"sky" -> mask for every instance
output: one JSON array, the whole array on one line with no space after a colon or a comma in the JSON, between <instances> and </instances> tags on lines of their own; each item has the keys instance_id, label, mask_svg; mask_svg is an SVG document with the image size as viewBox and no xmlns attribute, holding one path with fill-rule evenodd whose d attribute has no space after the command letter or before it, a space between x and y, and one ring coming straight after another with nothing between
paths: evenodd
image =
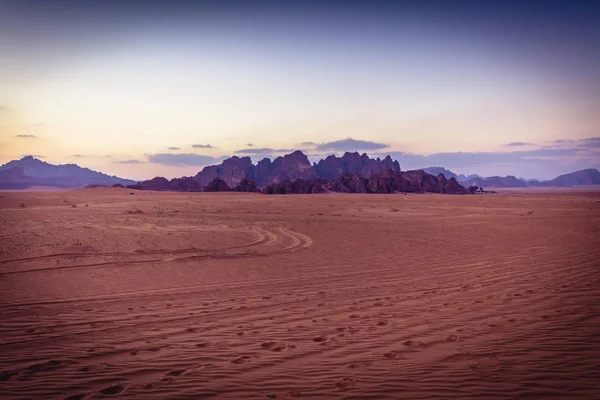
<instances>
[{"instance_id":1,"label":"sky","mask_svg":"<svg viewBox=\"0 0 600 400\"><path fill-rule=\"evenodd\" d=\"M579 169L600 166L600 1L514 1L299 1L108 1L0 0L0 164L29 154L57 164L72 163L127 178L176 177L191 175L230 156L275 157L296 149L304 151L313 162L328 155L354 151L380 157L390 154L405 170L439 165L458 173L546 179Z\"/></svg>"}]
</instances>

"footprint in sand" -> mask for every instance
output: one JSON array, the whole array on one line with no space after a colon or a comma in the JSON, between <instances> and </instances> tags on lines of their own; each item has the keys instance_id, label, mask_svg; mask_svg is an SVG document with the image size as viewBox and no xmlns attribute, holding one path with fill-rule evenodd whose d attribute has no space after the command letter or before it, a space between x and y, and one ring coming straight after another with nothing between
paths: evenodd
<instances>
[{"instance_id":1,"label":"footprint in sand","mask_svg":"<svg viewBox=\"0 0 600 400\"><path fill-rule=\"evenodd\" d=\"M356 362L348 365L348 368L355 369L363 368L367 368L372 364L369 362ZM387 352L386 354L388 354Z\"/></svg>"},{"instance_id":2,"label":"footprint in sand","mask_svg":"<svg viewBox=\"0 0 600 400\"><path fill-rule=\"evenodd\" d=\"M242 364L251 361L252 357L250 356L241 356L231 361L231 363L238 364Z\"/></svg>"},{"instance_id":3,"label":"footprint in sand","mask_svg":"<svg viewBox=\"0 0 600 400\"><path fill-rule=\"evenodd\" d=\"M404 345L410 347L423 347L425 346L425 342L418 340L408 340L401 343Z\"/></svg>"},{"instance_id":4,"label":"footprint in sand","mask_svg":"<svg viewBox=\"0 0 600 400\"><path fill-rule=\"evenodd\" d=\"M85 398L86 396L86 394L77 394L65 398L64 400L81 400Z\"/></svg>"},{"instance_id":5,"label":"footprint in sand","mask_svg":"<svg viewBox=\"0 0 600 400\"><path fill-rule=\"evenodd\" d=\"M398 359L403 358L399 351L391 351L386 353L385 352L384 357L385 357L389 359Z\"/></svg>"},{"instance_id":6,"label":"footprint in sand","mask_svg":"<svg viewBox=\"0 0 600 400\"><path fill-rule=\"evenodd\" d=\"M63 366L69 365L73 363L72 361L67 361L51 360L44 363L36 364L27 367L27 371L31 374L41 372L52 371L60 368Z\"/></svg>"},{"instance_id":7,"label":"footprint in sand","mask_svg":"<svg viewBox=\"0 0 600 400\"><path fill-rule=\"evenodd\" d=\"M265 342L261 344L261 348L276 352L279 352L284 351L290 349L294 349L297 347L294 345L286 345L285 343L271 342Z\"/></svg>"},{"instance_id":8,"label":"footprint in sand","mask_svg":"<svg viewBox=\"0 0 600 400\"><path fill-rule=\"evenodd\" d=\"M187 371L184 369L180 369L182 370L174 370L167 373L167 375L172 376L178 376L182 375Z\"/></svg>"},{"instance_id":9,"label":"footprint in sand","mask_svg":"<svg viewBox=\"0 0 600 400\"><path fill-rule=\"evenodd\" d=\"M124 385L118 384L100 390L101 393L107 395L116 395L121 393L125 391L126 387Z\"/></svg>"},{"instance_id":10,"label":"footprint in sand","mask_svg":"<svg viewBox=\"0 0 600 400\"><path fill-rule=\"evenodd\" d=\"M338 388L344 389L349 388L355 386L355 380L352 378L342 378L339 382L335 383Z\"/></svg>"}]
</instances>

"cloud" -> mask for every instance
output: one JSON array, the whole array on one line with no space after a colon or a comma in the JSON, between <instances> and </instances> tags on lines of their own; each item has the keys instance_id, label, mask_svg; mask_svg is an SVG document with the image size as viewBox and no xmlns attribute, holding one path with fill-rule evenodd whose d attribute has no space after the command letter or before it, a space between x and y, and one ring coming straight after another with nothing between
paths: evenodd
<instances>
[{"instance_id":1,"label":"cloud","mask_svg":"<svg viewBox=\"0 0 600 400\"><path fill-rule=\"evenodd\" d=\"M600 148L600 137L588 137L590 138L576 139L559 139L553 141L551 147L554 148L585 148L589 149Z\"/></svg>"},{"instance_id":2,"label":"cloud","mask_svg":"<svg viewBox=\"0 0 600 400\"><path fill-rule=\"evenodd\" d=\"M172 150L174 151L181 150L181 148L179 147L167 147L168 150Z\"/></svg>"},{"instance_id":3,"label":"cloud","mask_svg":"<svg viewBox=\"0 0 600 400\"><path fill-rule=\"evenodd\" d=\"M254 144L252 143L247 143L246 145L249 147L254 147Z\"/></svg>"},{"instance_id":4,"label":"cloud","mask_svg":"<svg viewBox=\"0 0 600 400\"><path fill-rule=\"evenodd\" d=\"M0 112L8 112L12 110L8 107L3 105L0 105Z\"/></svg>"},{"instance_id":5,"label":"cloud","mask_svg":"<svg viewBox=\"0 0 600 400\"><path fill-rule=\"evenodd\" d=\"M250 148L248 149L242 149L235 151L235 153L242 154L251 154L256 155L260 154L277 153L290 153L296 150L292 149L282 149L260 148Z\"/></svg>"},{"instance_id":6,"label":"cloud","mask_svg":"<svg viewBox=\"0 0 600 400\"><path fill-rule=\"evenodd\" d=\"M84 156L85 155L77 154L73 154L72 157L79 158L83 158Z\"/></svg>"},{"instance_id":7,"label":"cloud","mask_svg":"<svg viewBox=\"0 0 600 400\"><path fill-rule=\"evenodd\" d=\"M357 140L350 138L346 139L339 140L326 143L318 144L316 148L318 150L331 150L346 151L369 150L376 150L386 148L390 145L371 141Z\"/></svg>"},{"instance_id":8,"label":"cloud","mask_svg":"<svg viewBox=\"0 0 600 400\"><path fill-rule=\"evenodd\" d=\"M228 157L215 157L204 155L186 153L170 154L161 153L159 154L148 154L148 162L158 164L170 166L204 166L218 163Z\"/></svg>"},{"instance_id":9,"label":"cloud","mask_svg":"<svg viewBox=\"0 0 600 400\"><path fill-rule=\"evenodd\" d=\"M129 160L118 161L114 161L114 163L123 164L144 164L145 162L138 160L133 159L129 159Z\"/></svg>"},{"instance_id":10,"label":"cloud","mask_svg":"<svg viewBox=\"0 0 600 400\"><path fill-rule=\"evenodd\" d=\"M505 147L515 147L528 146L533 145L532 143L522 142L512 142L502 145Z\"/></svg>"},{"instance_id":11,"label":"cloud","mask_svg":"<svg viewBox=\"0 0 600 400\"><path fill-rule=\"evenodd\" d=\"M215 147L209 144L194 144L193 143L192 148L196 148L211 149L215 148Z\"/></svg>"},{"instance_id":12,"label":"cloud","mask_svg":"<svg viewBox=\"0 0 600 400\"><path fill-rule=\"evenodd\" d=\"M307 142L302 142L301 145L304 146L313 146L317 144L314 142L309 141Z\"/></svg>"},{"instance_id":13,"label":"cloud","mask_svg":"<svg viewBox=\"0 0 600 400\"><path fill-rule=\"evenodd\" d=\"M600 148L600 137L590 137L592 138L583 139L579 140L577 144L578 147L587 148Z\"/></svg>"},{"instance_id":14,"label":"cloud","mask_svg":"<svg viewBox=\"0 0 600 400\"><path fill-rule=\"evenodd\" d=\"M37 136L29 134L18 134L20 135L16 135L15 137L20 138L37 138Z\"/></svg>"}]
</instances>

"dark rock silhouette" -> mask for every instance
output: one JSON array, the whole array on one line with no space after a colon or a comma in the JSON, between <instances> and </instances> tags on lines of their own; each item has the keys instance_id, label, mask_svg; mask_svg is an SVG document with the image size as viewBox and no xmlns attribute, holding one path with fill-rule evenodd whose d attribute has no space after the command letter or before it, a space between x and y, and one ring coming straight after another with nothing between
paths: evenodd
<instances>
[{"instance_id":1,"label":"dark rock silhouette","mask_svg":"<svg viewBox=\"0 0 600 400\"><path fill-rule=\"evenodd\" d=\"M285 180L281 183L269 185L263 189L263 193L270 194L296 194L319 193L327 191L347 193L388 193L403 192L422 193L426 192L437 193L460 194L468 193L466 189L453 178L447 180L442 173L436 177L420 170L403 172L386 169L382 173L374 174L368 178L355 174L344 174L336 180L304 180L300 179L295 181Z\"/></svg>"},{"instance_id":2,"label":"dark rock silhouette","mask_svg":"<svg viewBox=\"0 0 600 400\"><path fill-rule=\"evenodd\" d=\"M245 178L241 180L240 184L235 187L233 191L240 192L256 192L258 191L255 180L249 178Z\"/></svg>"},{"instance_id":3,"label":"dark rock silhouette","mask_svg":"<svg viewBox=\"0 0 600 400\"><path fill-rule=\"evenodd\" d=\"M267 158L260 161L257 166L255 172L256 185L260 187L268 185L280 183L286 180L294 181L298 179L303 179L307 180L314 179L318 177L314 169L311 165L306 155L300 151L295 151L291 153L277 158L271 161Z\"/></svg>"},{"instance_id":4,"label":"dark rock silhouette","mask_svg":"<svg viewBox=\"0 0 600 400\"><path fill-rule=\"evenodd\" d=\"M445 179L455 178L456 180L460 180L458 175L447 169L442 167L429 167L427 168L422 168L422 170L428 173L436 176L440 174L441 173L447 178ZM477 176L472 176L471 179L476 177Z\"/></svg>"},{"instance_id":5,"label":"dark rock silhouette","mask_svg":"<svg viewBox=\"0 0 600 400\"><path fill-rule=\"evenodd\" d=\"M301 151L295 151L289 154L271 160L267 158L260 160L255 167L249 157L239 157L235 156L225 160L221 164L206 167L194 177L202 189L214 178L221 178L231 187L237 187L243 179L253 179L259 189L269 185L281 183L286 180L294 181L299 179L308 180L320 179L331 180L337 179L344 174L357 174L367 178L376 173L380 173L387 169L400 172L400 165L389 156L382 159L371 159L366 154L352 153L345 153L342 157L330 156L316 164L311 165L306 155Z\"/></svg>"},{"instance_id":6,"label":"dark rock silhouette","mask_svg":"<svg viewBox=\"0 0 600 400\"><path fill-rule=\"evenodd\" d=\"M110 186L117 183L127 185L135 183L135 181L120 178L115 176L111 176L82 167L75 164L55 165L45 162L31 156L26 156L19 160L14 160L0 166L0 188L23 189L32 186L48 186L60 188L81 188L93 185L99 185Z\"/></svg>"},{"instance_id":7,"label":"dark rock silhouette","mask_svg":"<svg viewBox=\"0 0 600 400\"><path fill-rule=\"evenodd\" d=\"M530 182L530 186L550 186L565 187L583 185L595 185L600 184L600 171L597 169L583 169L585 170L580 170L567 174L561 175L549 181L537 182Z\"/></svg>"},{"instance_id":8,"label":"dark rock silhouette","mask_svg":"<svg viewBox=\"0 0 600 400\"><path fill-rule=\"evenodd\" d=\"M219 178L214 178L209 184L204 187L204 192L224 192L231 191L230 187L227 184L223 179Z\"/></svg>"},{"instance_id":9,"label":"dark rock silhouette","mask_svg":"<svg viewBox=\"0 0 600 400\"><path fill-rule=\"evenodd\" d=\"M225 160L220 165L209 166L205 167L201 172L194 176L200 187L203 188L216 178L220 178L230 187L234 187L240 183L243 178L253 178L255 168L251 161L250 157L240 157L234 156Z\"/></svg>"},{"instance_id":10,"label":"dark rock silhouette","mask_svg":"<svg viewBox=\"0 0 600 400\"><path fill-rule=\"evenodd\" d=\"M473 186L471 185L481 186L502 188L517 187L526 187L528 186L526 181L519 179L514 176L508 175L510 176L503 177L495 176L483 178L481 177L462 182L466 186Z\"/></svg>"},{"instance_id":11,"label":"dark rock silhouette","mask_svg":"<svg viewBox=\"0 0 600 400\"><path fill-rule=\"evenodd\" d=\"M153 179L126 186L127 188L132 189L143 190L166 191L170 190L169 180L163 177L155 177Z\"/></svg>"},{"instance_id":12,"label":"dark rock silhouette","mask_svg":"<svg viewBox=\"0 0 600 400\"><path fill-rule=\"evenodd\" d=\"M281 182L272 184L265 187L262 191L262 193L269 194L309 194L324 193L323 182L319 180L311 180L297 179L293 181L289 179L285 179Z\"/></svg>"},{"instance_id":13,"label":"dark rock silhouette","mask_svg":"<svg viewBox=\"0 0 600 400\"><path fill-rule=\"evenodd\" d=\"M388 168L399 173L400 167L398 162L391 159L389 155L382 160L369 158L366 153L361 155L357 152L352 153L346 152L342 157L338 157L331 155L324 159L313 165L318 177L322 179L334 180L345 174L356 174L368 178L374 174L381 173Z\"/></svg>"},{"instance_id":14,"label":"dark rock silhouette","mask_svg":"<svg viewBox=\"0 0 600 400\"><path fill-rule=\"evenodd\" d=\"M200 185L194 178L190 177L184 177L180 178L175 178L169 181L169 190L179 191L196 192L201 191Z\"/></svg>"}]
</instances>

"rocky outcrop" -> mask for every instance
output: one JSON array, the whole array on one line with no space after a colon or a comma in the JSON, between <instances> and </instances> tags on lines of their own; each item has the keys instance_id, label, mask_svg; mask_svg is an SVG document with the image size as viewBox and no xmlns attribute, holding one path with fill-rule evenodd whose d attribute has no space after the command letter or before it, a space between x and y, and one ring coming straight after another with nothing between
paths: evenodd
<instances>
[{"instance_id":1,"label":"rocky outcrop","mask_svg":"<svg viewBox=\"0 0 600 400\"><path fill-rule=\"evenodd\" d=\"M206 167L194 177L202 189L215 178L223 179L229 187L235 188L245 179L253 179L257 187L261 188L271 185L281 183L286 180L293 182L299 179L308 180L321 179L334 180L345 174L356 174L368 178L374 174L381 173L387 169L399 172L400 168L398 162L393 160L389 155L382 160L380 158L372 159L365 154L353 153L345 153L342 157L330 156L316 164L311 165L306 155L300 151L295 151L291 153L274 159L264 158L254 166L249 157L239 157L235 156L225 160L219 165Z\"/></svg>"},{"instance_id":2,"label":"rocky outcrop","mask_svg":"<svg viewBox=\"0 0 600 400\"><path fill-rule=\"evenodd\" d=\"M131 189L161 191L175 191L196 192L201 191L198 183L194 179L190 177L174 178L169 181L169 180L163 177L156 177L150 180L139 182L133 185L128 185L127 188ZM115 185L112 187L120 187Z\"/></svg>"},{"instance_id":3,"label":"rocky outcrop","mask_svg":"<svg viewBox=\"0 0 600 400\"><path fill-rule=\"evenodd\" d=\"M272 184L265 187L262 191L262 193L269 194L309 194L324 193L323 182L319 180L309 180L299 179L292 181L289 179L285 179L281 182Z\"/></svg>"},{"instance_id":4,"label":"rocky outcrop","mask_svg":"<svg viewBox=\"0 0 600 400\"><path fill-rule=\"evenodd\" d=\"M375 174L379 174L388 169L393 171L400 172L400 166L398 162L391 159L389 155L382 160L380 158L372 159L365 154L360 155L357 151L353 153L347 152L341 157L331 155L315 164L313 166L319 178L330 180L335 180L346 174L356 174L368 178Z\"/></svg>"},{"instance_id":5,"label":"rocky outcrop","mask_svg":"<svg viewBox=\"0 0 600 400\"><path fill-rule=\"evenodd\" d=\"M230 187L227 184L223 179L219 178L214 178L209 184L204 187L204 192L226 192L231 191Z\"/></svg>"},{"instance_id":6,"label":"rocky outcrop","mask_svg":"<svg viewBox=\"0 0 600 400\"><path fill-rule=\"evenodd\" d=\"M143 190L166 191L170 190L169 180L163 177L155 177L153 179L136 183L132 185L128 185L127 188L132 189Z\"/></svg>"},{"instance_id":7,"label":"rocky outcrop","mask_svg":"<svg viewBox=\"0 0 600 400\"><path fill-rule=\"evenodd\" d=\"M422 170L428 173L436 176L440 174L441 172L446 178L447 179L454 178L459 181L459 176L451 171L446 169L447 168L439 167L429 167L427 168L422 168Z\"/></svg>"},{"instance_id":8,"label":"rocky outcrop","mask_svg":"<svg viewBox=\"0 0 600 400\"><path fill-rule=\"evenodd\" d=\"M255 177L257 186L261 187L273 184L281 183L285 180L294 181L300 179L307 180L316 179L317 175L314 169L311 165L306 155L300 151L294 151L292 153L279 157L272 161L266 157L257 164L255 171Z\"/></svg>"},{"instance_id":9,"label":"rocky outcrop","mask_svg":"<svg viewBox=\"0 0 600 400\"><path fill-rule=\"evenodd\" d=\"M391 169L387 169L368 178L355 174L345 174L334 180L298 180L294 181L286 180L282 183L269 185L263 189L263 193L270 194L296 194L319 193L326 191L348 193L381 193L386 194L398 192L419 193L431 192L429 193L463 194L468 193L467 189L460 185L454 178L448 179L441 173L436 177L421 170L413 171L395 171Z\"/></svg>"},{"instance_id":10,"label":"rocky outcrop","mask_svg":"<svg viewBox=\"0 0 600 400\"><path fill-rule=\"evenodd\" d=\"M198 182L201 189L205 187L216 178L220 178L230 187L236 187L245 178L254 178L254 171L255 167L252 163L250 157L239 157L235 156L223 161L220 165L207 166L193 178Z\"/></svg>"},{"instance_id":11,"label":"rocky outcrop","mask_svg":"<svg viewBox=\"0 0 600 400\"><path fill-rule=\"evenodd\" d=\"M572 173L561 175L551 180L532 184L532 186L550 186L565 187L583 185L595 185L600 184L600 170L591 168L593 169L587 169L576 171Z\"/></svg>"},{"instance_id":12,"label":"rocky outcrop","mask_svg":"<svg viewBox=\"0 0 600 400\"><path fill-rule=\"evenodd\" d=\"M258 191L255 180L253 179L245 178L241 180L240 184L236 186L233 190L237 192L256 192Z\"/></svg>"},{"instance_id":13,"label":"rocky outcrop","mask_svg":"<svg viewBox=\"0 0 600 400\"><path fill-rule=\"evenodd\" d=\"M120 178L115 176L111 176L73 164L55 165L42 161L32 156L26 156L18 160L14 160L0 166L0 188L11 189L23 189L33 186L47 186L70 189L73 188L83 188L91 185L110 186L114 184L130 185L135 183L135 181Z\"/></svg>"},{"instance_id":14,"label":"rocky outcrop","mask_svg":"<svg viewBox=\"0 0 600 400\"><path fill-rule=\"evenodd\" d=\"M184 177L180 178L175 178L169 181L169 190L177 191L196 192L201 191L200 185L196 180L191 177Z\"/></svg>"},{"instance_id":15,"label":"rocky outcrop","mask_svg":"<svg viewBox=\"0 0 600 400\"><path fill-rule=\"evenodd\" d=\"M462 182L466 186L473 186L473 185L486 188L488 187L501 188L524 187L528 187L527 182L519 179L514 176L509 175L505 177L495 176L483 178L476 178Z\"/></svg>"}]
</instances>

